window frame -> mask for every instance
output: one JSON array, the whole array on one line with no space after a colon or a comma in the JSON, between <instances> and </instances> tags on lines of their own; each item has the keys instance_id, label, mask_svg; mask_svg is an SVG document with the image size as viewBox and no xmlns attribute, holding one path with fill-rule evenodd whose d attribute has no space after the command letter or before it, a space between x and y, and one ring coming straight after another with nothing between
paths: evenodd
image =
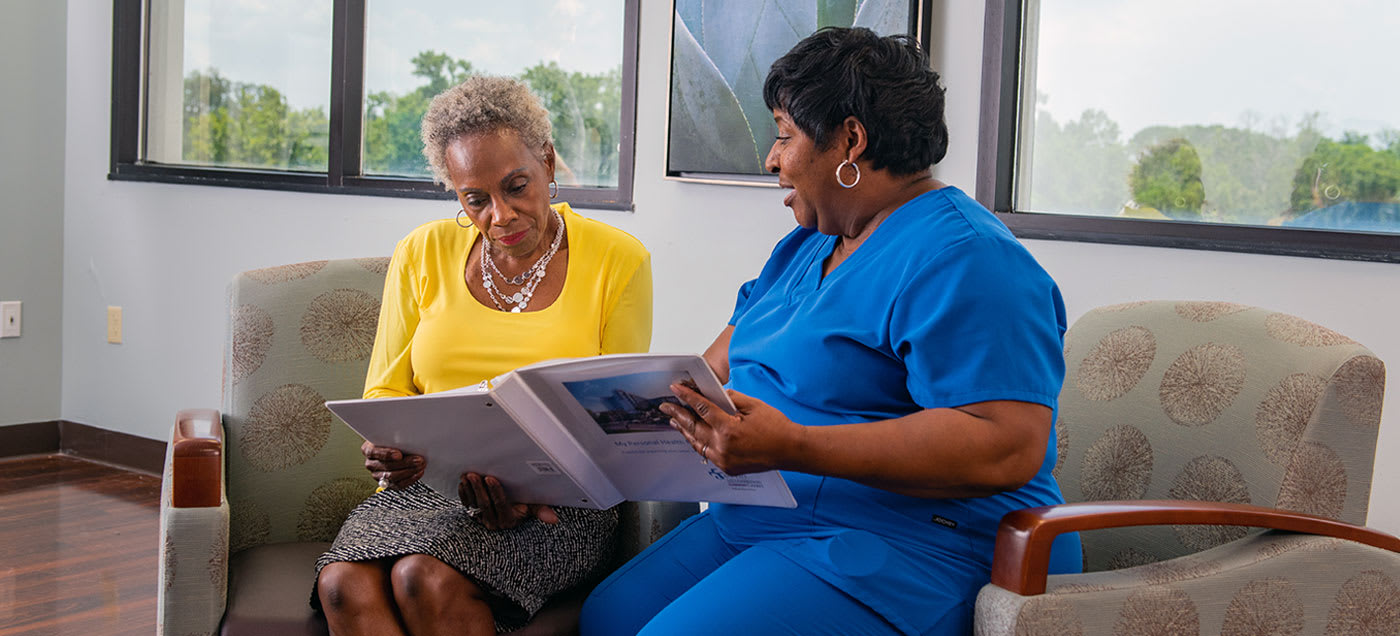
<instances>
[{"instance_id":1,"label":"window frame","mask_svg":"<svg viewBox=\"0 0 1400 636\"><path fill-rule=\"evenodd\" d=\"M1021 114L1019 109L1023 55L1023 17L1029 0L986 0L975 198L995 214L1020 238L1147 246L1396 263L1400 263L1400 234L1387 234L1240 225L1027 212L1015 209L1016 157Z\"/></svg>"},{"instance_id":2,"label":"window frame","mask_svg":"<svg viewBox=\"0 0 1400 636\"><path fill-rule=\"evenodd\" d=\"M325 193L451 200L456 196L428 178L365 176L361 167L364 97L363 83L366 0L333 0L327 172L311 172L162 164L143 161L148 59L148 0L113 0L112 94L110 180L137 181ZM616 188L560 186L559 198L579 208L632 210L635 163L637 61L640 0L624 0L624 10L618 184Z\"/></svg>"}]
</instances>

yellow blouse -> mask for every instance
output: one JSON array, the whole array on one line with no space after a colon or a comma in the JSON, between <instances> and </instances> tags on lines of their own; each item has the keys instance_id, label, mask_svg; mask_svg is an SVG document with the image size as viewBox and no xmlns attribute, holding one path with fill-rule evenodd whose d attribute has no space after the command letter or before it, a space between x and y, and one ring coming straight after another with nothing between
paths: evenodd
<instances>
[{"instance_id":1,"label":"yellow blouse","mask_svg":"<svg viewBox=\"0 0 1400 636\"><path fill-rule=\"evenodd\" d=\"M575 213L565 202L553 206L564 219L568 242L568 260L563 290L553 304L539 311L509 313L481 305L467 289L464 277L467 256L479 233L474 227L462 229L451 218L421 225L398 243L389 266L375 341L365 383L364 398L431 393L475 384L521 366L548 359L648 351L652 326L652 285L650 255L639 241L623 231Z\"/></svg>"}]
</instances>

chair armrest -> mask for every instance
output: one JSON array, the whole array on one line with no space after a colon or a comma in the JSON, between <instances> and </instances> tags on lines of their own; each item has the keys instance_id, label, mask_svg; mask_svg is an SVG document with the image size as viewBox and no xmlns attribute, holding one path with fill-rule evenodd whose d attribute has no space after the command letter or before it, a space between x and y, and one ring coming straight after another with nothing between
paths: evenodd
<instances>
[{"instance_id":1,"label":"chair armrest","mask_svg":"<svg viewBox=\"0 0 1400 636\"><path fill-rule=\"evenodd\" d=\"M219 411L212 409L188 409L178 411L172 437L172 483L171 506L177 508L203 508L219 506L223 495L222 475L223 471L222 460L224 441Z\"/></svg>"},{"instance_id":2,"label":"chair armrest","mask_svg":"<svg viewBox=\"0 0 1400 636\"><path fill-rule=\"evenodd\" d=\"M229 553L229 507L226 501L217 506L180 508L166 507L161 510L156 609L157 636L173 636L189 634L217 634L226 607Z\"/></svg>"},{"instance_id":3,"label":"chair armrest","mask_svg":"<svg viewBox=\"0 0 1400 636\"><path fill-rule=\"evenodd\" d=\"M1142 500L1073 503L1032 508L1010 512L1002 518L997 534L991 577L993 584L1019 595L1037 595L1045 591L1050 549L1055 536L1068 532L1143 525L1229 525L1258 527L1340 538L1400 553L1400 538L1363 527L1309 514L1250 505L1178 500Z\"/></svg>"},{"instance_id":4,"label":"chair armrest","mask_svg":"<svg viewBox=\"0 0 1400 636\"><path fill-rule=\"evenodd\" d=\"M642 502L629 502L619 505L620 516L618 526L617 565L624 563L644 550L663 535L673 529L685 520L699 512L699 504L692 502L666 502L644 501Z\"/></svg>"}]
</instances>

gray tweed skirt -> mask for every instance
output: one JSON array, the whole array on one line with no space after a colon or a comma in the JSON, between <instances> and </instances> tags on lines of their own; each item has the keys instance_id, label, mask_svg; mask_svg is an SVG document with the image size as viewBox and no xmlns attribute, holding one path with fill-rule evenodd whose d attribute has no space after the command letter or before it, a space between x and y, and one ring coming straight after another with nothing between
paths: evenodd
<instances>
[{"instance_id":1,"label":"gray tweed skirt","mask_svg":"<svg viewBox=\"0 0 1400 636\"><path fill-rule=\"evenodd\" d=\"M602 568L612 561L617 511L558 507L559 524L545 524L533 518L509 530L490 531L475 519L459 501L448 499L422 484L399 490L386 490L369 497L351 512L330 549L317 560L316 573L331 562L378 560L414 554L428 554L459 570L488 594L499 634L523 627L552 596L603 574ZM311 604L319 608L319 600L313 585Z\"/></svg>"}]
</instances>

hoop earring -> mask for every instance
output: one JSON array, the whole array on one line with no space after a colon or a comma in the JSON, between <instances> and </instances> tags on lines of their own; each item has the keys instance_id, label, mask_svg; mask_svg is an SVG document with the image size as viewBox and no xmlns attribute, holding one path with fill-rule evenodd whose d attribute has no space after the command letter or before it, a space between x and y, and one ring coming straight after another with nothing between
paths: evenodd
<instances>
[{"instance_id":1,"label":"hoop earring","mask_svg":"<svg viewBox=\"0 0 1400 636\"><path fill-rule=\"evenodd\" d=\"M549 181L550 199L552 200L558 197L558 183L554 180Z\"/></svg>"},{"instance_id":2,"label":"hoop earring","mask_svg":"<svg viewBox=\"0 0 1400 636\"><path fill-rule=\"evenodd\" d=\"M459 211L455 217L454 220L459 227L465 229L469 229L472 227L469 223L465 225L461 223L460 218L466 214L464 209L459 209Z\"/></svg>"},{"instance_id":3,"label":"hoop earring","mask_svg":"<svg viewBox=\"0 0 1400 636\"><path fill-rule=\"evenodd\" d=\"M847 189L853 188L860 182L861 174L858 165L848 160L844 160L836 169L836 178L840 186ZM855 178L853 182L849 184L845 183L842 178L841 173L842 168L848 165L855 169Z\"/></svg>"}]
</instances>

